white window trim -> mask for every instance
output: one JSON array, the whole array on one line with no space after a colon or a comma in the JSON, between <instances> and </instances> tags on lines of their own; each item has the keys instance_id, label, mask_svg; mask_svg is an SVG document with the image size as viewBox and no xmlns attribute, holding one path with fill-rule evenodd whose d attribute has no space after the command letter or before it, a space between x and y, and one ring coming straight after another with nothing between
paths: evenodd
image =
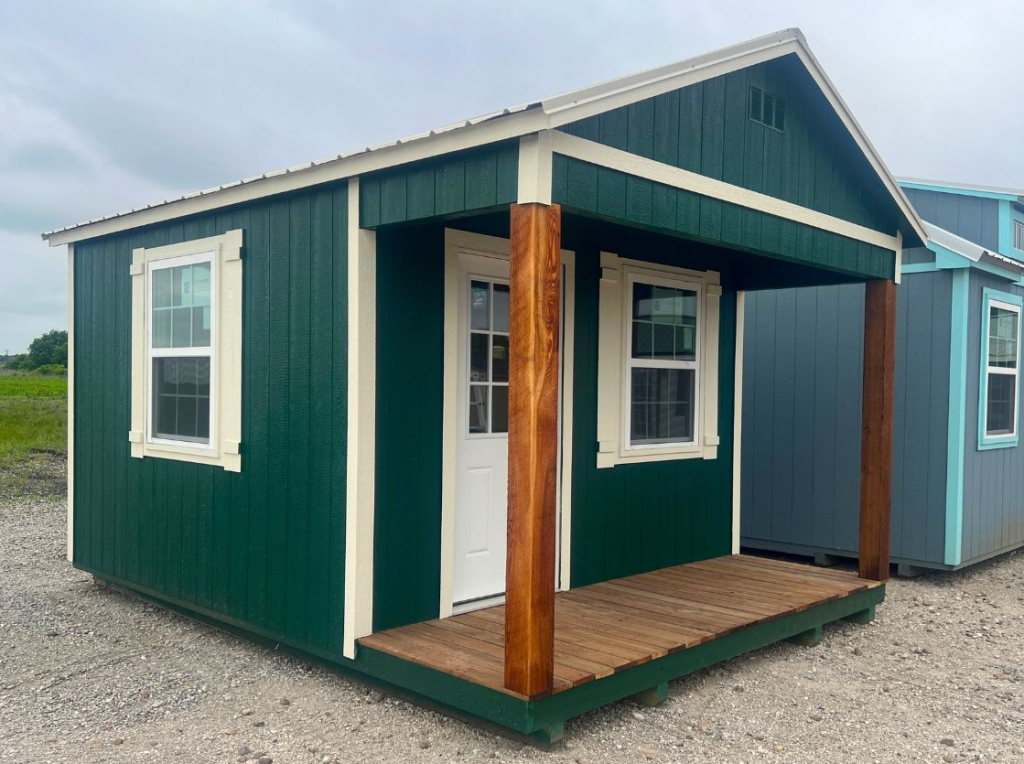
<instances>
[{"instance_id":1,"label":"white window trim","mask_svg":"<svg viewBox=\"0 0 1024 764\"><path fill-rule=\"evenodd\" d=\"M719 445L718 422L718 371L719 319L721 290L719 273L714 271L702 272L623 258L611 253L601 252L602 271L599 301L598 399L598 441L597 468L609 468L623 464L696 458L715 459ZM695 436L693 442L663 445L629 445L629 395L628 375L631 338L631 286L634 280L649 281L698 291L698 345Z\"/></svg>"},{"instance_id":2,"label":"white window trim","mask_svg":"<svg viewBox=\"0 0 1024 764\"><path fill-rule=\"evenodd\" d=\"M1021 347L1020 339L1022 310L1020 305L1004 301L988 295L985 300L985 332L982 355L984 374L982 381L984 406L979 414L982 424L982 445L998 444L1007 442L1016 443L1018 435ZM993 308L999 308L1016 314L1018 338L1016 363L1013 368L993 366L989 364L991 333L991 315ZM1014 398L1015 402L1012 428L1010 432L993 433L988 430L988 378L993 374L1014 377Z\"/></svg>"},{"instance_id":3,"label":"white window trim","mask_svg":"<svg viewBox=\"0 0 1024 764\"><path fill-rule=\"evenodd\" d=\"M156 457L217 466L233 472L241 472L242 270L241 252L243 235L240 229L217 236L159 247L134 249L131 267L132 281L132 392L130 444L132 458ZM157 438L153 435L152 404L153 382L152 378L151 317L151 275L154 270L199 262L211 262L211 339L210 442L205 444ZM160 349L159 355L195 355L191 349Z\"/></svg>"}]
</instances>

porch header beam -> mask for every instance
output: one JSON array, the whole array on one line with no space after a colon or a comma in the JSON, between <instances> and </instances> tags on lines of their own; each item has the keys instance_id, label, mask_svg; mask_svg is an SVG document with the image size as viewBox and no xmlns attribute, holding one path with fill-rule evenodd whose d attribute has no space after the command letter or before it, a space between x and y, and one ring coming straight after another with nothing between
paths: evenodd
<instances>
[{"instance_id":1,"label":"porch header beam","mask_svg":"<svg viewBox=\"0 0 1024 764\"><path fill-rule=\"evenodd\" d=\"M895 254L901 250L901 242L896 236L883 233L825 213L657 161L559 131L552 131L551 146L554 153L704 196L758 211L777 217L806 225L889 250Z\"/></svg>"},{"instance_id":2,"label":"porch header beam","mask_svg":"<svg viewBox=\"0 0 1024 764\"><path fill-rule=\"evenodd\" d=\"M560 266L560 206L534 203L511 205L508 519L504 680L506 688L532 699L552 691L554 671L554 608L557 495Z\"/></svg>"},{"instance_id":3,"label":"porch header beam","mask_svg":"<svg viewBox=\"0 0 1024 764\"><path fill-rule=\"evenodd\" d=\"M892 485L892 452L895 373L896 317L896 283L888 280L873 280L866 283L863 384L860 527L859 532L859 572L861 578L879 581L888 581L890 557L890 520Z\"/></svg>"}]
</instances>

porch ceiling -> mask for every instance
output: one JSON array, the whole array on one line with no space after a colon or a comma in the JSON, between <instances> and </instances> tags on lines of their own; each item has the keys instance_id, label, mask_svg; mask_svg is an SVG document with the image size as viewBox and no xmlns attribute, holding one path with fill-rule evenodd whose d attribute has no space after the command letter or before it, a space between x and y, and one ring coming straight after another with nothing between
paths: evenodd
<instances>
[{"instance_id":1,"label":"porch ceiling","mask_svg":"<svg viewBox=\"0 0 1024 764\"><path fill-rule=\"evenodd\" d=\"M743 555L735 555L674 567L557 593L555 608L555 679L553 693L558 693L749 628L884 585L859 578L856 574ZM361 645L512 696L504 686L505 607L496 606L445 619L434 620L377 633L360 640Z\"/></svg>"}]
</instances>

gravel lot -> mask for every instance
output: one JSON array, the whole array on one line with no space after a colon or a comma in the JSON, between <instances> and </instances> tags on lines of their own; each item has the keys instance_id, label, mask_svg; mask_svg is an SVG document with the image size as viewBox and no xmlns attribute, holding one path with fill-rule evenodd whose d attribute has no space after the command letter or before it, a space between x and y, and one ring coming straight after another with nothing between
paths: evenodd
<instances>
[{"instance_id":1,"label":"gravel lot","mask_svg":"<svg viewBox=\"0 0 1024 764\"><path fill-rule=\"evenodd\" d=\"M377 693L362 685L149 606L97 584L64 561L64 502L0 496L0 762L256 761L269 756L276 762L470 762L479 760L580 762L891 762L1024 762L1024 634L1024 555L1007 556L962 573L893 582L875 625L826 627L825 643L812 649L780 644L673 683L669 700L657 710L619 703L570 722L565 743L546 753Z\"/></svg>"}]
</instances>

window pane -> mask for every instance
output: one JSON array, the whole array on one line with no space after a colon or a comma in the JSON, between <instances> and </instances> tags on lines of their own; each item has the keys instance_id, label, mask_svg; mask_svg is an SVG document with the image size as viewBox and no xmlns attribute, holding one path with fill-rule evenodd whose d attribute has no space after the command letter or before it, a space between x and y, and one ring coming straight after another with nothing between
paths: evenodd
<instances>
[{"instance_id":1,"label":"window pane","mask_svg":"<svg viewBox=\"0 0 1024 764\"><path fill-rule=\"evenodd\" d=\"M492 401L493 405L492 420L492 427L491 432L496 433L506 433L508 430L508 421L509 387L502 385L496 385L492 387Z\"/></svg>"},{"instance_id":2,"label":"window pane","mask_svg":"<svg viewBox=\"0 0 1024 764\"><path fill-rule=\"evenodd\" d=\"M492 335L492 371L493 381L498 382L507 382L509 378L509 337L500 335Z\"/></svg>"},{"instance_id":3,"label":"window pane","mask_svg":"<svg viewBox=\"0 0 1024 764\"><path fill-rule=\"evenodd\" d=\"M178 348L183 347L189 347L191 344L191 325L192 321L190 308L174 308L172 312L172 347Z\"/></svg>"},{"instance_id":4,"label":"window pane","mask_svg":"<svg viewBox=\"0 0 1024 764\"><path fill-rule=\"evenodd\" d=\"M154 308L159 308L170 307L172 295L172 276L171 269L159 269L152 272L153 283L152 287L153 303Z\"/></svg>"},{"instance_id":5,"label":"window pane","mask_svg":"<svg viewBox=\"0 0 1024 764\"><path fill-rule=\"evenodd\" d=\"M183 305L182 300L182 272L184 268L189 266L183 266L170 269L172 277L172 300L171 305L176 307Z\"/></svg>"},{"instance_id":6,"label":"window pane","mask_svg":"<svg viewBox=\"0 0 1024 764\"><path fill-rule=\"evenodd\" d=\"M475 382L484 382L488 380L488 374L489 334L473 333L470 336L470 381Z\"/></svg>"},{"instance_id":7,"label":"window pane","mask_svg":"<svg viewBox=\"0 0 1024 764\"><path fill-rule=\"evenodd\" d=\"M632 357L668 360L693 361L696 356L696 324L697 296L695 291L661 286L656 286L635 282L633 286L632 332L633 340Z\"/></svg>"},{"instance_id":8,"label":"window pane","mask_svg":"<svg viewBox=\"0 0 1024 764\"><path fill-rule=\"evenodd\" d=\"M488 419L487 414L487 405L488 385L470 385L469 406L469 433L485 433L488 431L487 424Z\"/></svg>"},{"instance_id":9,"label":"window pane","mask_svg":"<svg viewBox=\"0 0 1024 764\"><path fill-rule=\"evenodd\" d=\"M471 283L470 305L471 309L471 328L487 330L490 326L489 284L485 282L473 281Z\"/></svg>"},{"instance_id":10,"label":"window pane","mask_svg":"<svg viewBox=\"0 0 1024 764\"><path fill-rule=\"evenodd\" d=\"M210 266L209 262L192 265L192 300L191 304L194 306L209 306L211 293Z\"/></svg>"},{"instance_id":11,"label":"window pane","mask_svg":"<svg viewBox=\"0 0 1024 764\"><path fill-rule=\"evenodd\" d=\"M509 332L509 286L504 284L493 284L493 327L494 331L503 332Z\"/></svg>"},{"instance_id":12,"label":"window pane","mask_svg":"<svg viewBox=\"0 0 1024 764\"><path fill-rule=\"evenodd\" d=\"M630 437L632 445L693 442L694 385L695 373L693 369L659 369L637 368L631 371L631 420Z\"/></svg>"},{"instance_id":13,"label":"window pane","mask_svg":"<svg viewBox=\"0 0 1024 764\"><path fill-rule=\"evenodd\" d=\"M192 307L192 347L209 347L210 343L210 307Z\"/></svg>"},{"instance_id":14,"label":"window pane","mask_svg":"<svg viewBox=\"0 0 1024 764\"><path fill-rule=\"evenodd\" d=\"M209 442L210 420L209 386L210 368L210 358L156 358L153 363L153 423L155 435L160 438L205 443Z\"/></svg>"},{"instance_id":15,"label":"window pane","mask_svg":"<svg viewBox=\"0 0 1024 764\"><path fill-rule=\"evenodd\" d=\"M171 326L172 312L169 310L154 310L153 317L153 335L152 340L154 348L166 348L171 346Z\"/></svg>"},{"instance_id":16,"label":"window pane","mask_svg":"<svg viewBox=\"0 0 1024 764\"><path fill-rule=\"evenodd\" d=\"M1008 310L995 306L990 306L989 336L989 366L1007 368L1015 368L1017 364L1018 316L1016 312Z\"/></svg>"},{"instance_id":17,"label":"window pane","mask_svg":"<svg viewBox=\"0 0 1024 764\"><path fill-rule=\"evenodd\" d=\"M1013 433L1016 397L1016 375L988 373L987 395L986 434L991 435L1007 435Z\"/></svg>"}]
</instances>

